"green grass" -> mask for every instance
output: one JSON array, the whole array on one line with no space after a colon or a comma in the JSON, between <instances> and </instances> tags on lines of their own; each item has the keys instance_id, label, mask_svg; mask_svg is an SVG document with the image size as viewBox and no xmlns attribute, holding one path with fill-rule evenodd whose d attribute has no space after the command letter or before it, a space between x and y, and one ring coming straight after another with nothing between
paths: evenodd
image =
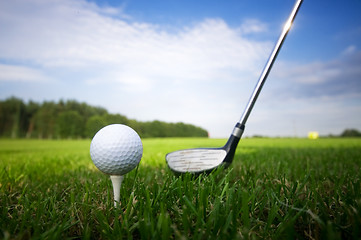
<instances>
[{"instance_id":1,"label":"green grass","mask_svg":"<svg viewBox=\"0 0 361 240\"><path fill-rule=\"evenodd\" d=\"M218 170L209 175L202 175L197 178L187 175L178 178L167 168L164 157L167 152L183 148L204 147L219 147L225 143L225 139L143 139L144 155L138 168L127 174L121 189L121 205L116 210L113 206L112 189L109 177L99 172L92 163L89 154L90 140L57 141L35 140L0 140L0 239L57 239L61 238L102 239L287 239L361 239L361 182L360 178L361 156L361 139L244 139L240 142L233 164L226 170Z\"/></svg>"}]
</instances>

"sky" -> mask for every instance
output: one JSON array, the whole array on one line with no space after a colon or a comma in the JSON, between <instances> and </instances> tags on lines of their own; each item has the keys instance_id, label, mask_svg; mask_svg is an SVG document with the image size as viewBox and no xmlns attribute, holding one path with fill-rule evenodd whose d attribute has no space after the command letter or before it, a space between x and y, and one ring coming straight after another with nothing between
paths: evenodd
<instances>
[{"instance_id":1,"label":"sky","mask_svg":"<svg viewBox=\"0 0 361 240\"><path fill-rule=\"evenodd\" d=\"M46 101L73 100L105 108L111 113L118 113L139 121L185 122L207 129L211 138L227 138L241 115L295 2L291 0L206 0L169 0L165 1L127 0L123 1L97 0L1 0L0 5L0 101L13 96L29 101L41 102ZM244 136L305 137L309 131L318 131L320 135L339 134L347 128L361 129L361 13L361 0L356 0L304 0L300 10L271 71L246 125Z\"/></svg>"}]
</instances>

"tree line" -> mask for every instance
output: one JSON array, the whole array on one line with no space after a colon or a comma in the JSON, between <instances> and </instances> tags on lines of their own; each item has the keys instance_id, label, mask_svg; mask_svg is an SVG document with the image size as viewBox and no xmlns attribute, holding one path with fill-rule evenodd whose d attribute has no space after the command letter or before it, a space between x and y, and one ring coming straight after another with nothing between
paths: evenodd
<instances>
[{"instance_id":1,"label":"tree line","mask_svg":"<svg viewBox=\"0 0 361 240\"><path fill-rule=\"evenodd\" d=\"M110 114L105 108L99 107L91 106L83 102L81 103L74 100L61 100L57 102L51 101L45 101L41 103L30 101L26 103L22 100L16 97L12 97L7 99L0 101L0 137L7 138L39 138L43 139L86 138L92 138L98 130L107 125L115 123L127 125L135 130L142 138L153 137L208 137L208 132L201 128L190 124L180 123L168 123L160 121L155 121L143 122L127 118L126 116L119 114Z\"/></svg>"}]
</instances>

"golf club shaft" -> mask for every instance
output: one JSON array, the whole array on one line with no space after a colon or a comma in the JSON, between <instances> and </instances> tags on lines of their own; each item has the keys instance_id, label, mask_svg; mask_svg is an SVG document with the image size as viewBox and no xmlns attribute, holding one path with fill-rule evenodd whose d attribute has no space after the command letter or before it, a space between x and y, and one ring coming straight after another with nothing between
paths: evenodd
<instances>
[{"instance_id":1,"label":"golf club shaft","mask_svg":"<svg viewBox=\"0 0 361 240\"><path fill-rule=\"evenodd\" d=\"M253 92L243 113L241 118L237 124L238 128L243 130L246 122L253 108L259 94L270 72L276 58L284 41L293 22L301 4L303 0L297 0L295 5L287 21L284 26L283 30L265 66L261 75ZM233 134L241 135L244 132L242 131L235 130Z\"/></svg>"}]
</instances>

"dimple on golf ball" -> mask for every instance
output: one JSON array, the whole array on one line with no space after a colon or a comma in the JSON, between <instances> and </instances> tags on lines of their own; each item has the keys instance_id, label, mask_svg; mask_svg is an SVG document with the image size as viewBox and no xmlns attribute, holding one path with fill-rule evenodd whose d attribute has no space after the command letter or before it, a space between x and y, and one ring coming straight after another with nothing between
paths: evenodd
<instances>
[{"instance_id":1,"label":"dimple on golf ball","mask_svg":"<svg viewBox=\"0 0 361 240\"><path fill-rule=\"evenodd\" d=\"M111 175L123 175L129 172L137 166L141 159L143 151L143 146L139 135L131 128L125 125L119 124L111 124L99 130L92 139L90 147L90 152L91 158L97 168L104 173Z\"/></svg>"}]
</instances>

